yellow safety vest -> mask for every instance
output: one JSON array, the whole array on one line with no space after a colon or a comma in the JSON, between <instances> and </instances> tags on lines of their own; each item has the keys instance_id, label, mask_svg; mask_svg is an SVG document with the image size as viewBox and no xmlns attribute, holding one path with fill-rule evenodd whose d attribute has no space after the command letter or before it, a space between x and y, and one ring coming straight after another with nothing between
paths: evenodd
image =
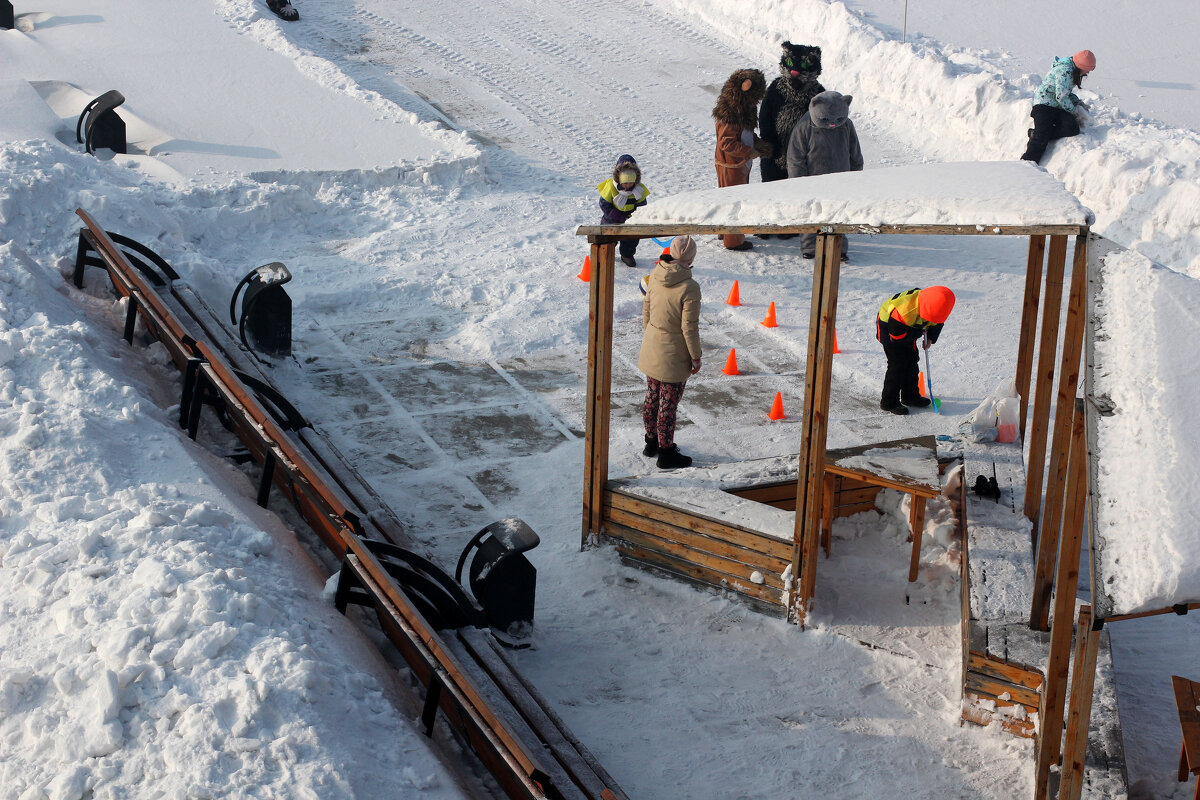
<instances>
[{"instance_id":1,"label":"yellow safety vest","mask_svg":"<svg viewBox=\"0 0 1200 800\"><path fill-rule=\"evenodd\" d=\"M879 310L878 319L885 323L894 317L909 327L927 328L936 324L920 318L918 308L918 300L921 289L916 288L896 294L884 301Z\"/></svg>"}]
</instances>

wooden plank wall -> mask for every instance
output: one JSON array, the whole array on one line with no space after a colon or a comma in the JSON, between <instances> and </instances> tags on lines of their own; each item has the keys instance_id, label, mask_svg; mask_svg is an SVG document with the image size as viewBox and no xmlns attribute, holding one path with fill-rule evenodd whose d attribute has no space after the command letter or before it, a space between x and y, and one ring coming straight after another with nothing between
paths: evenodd
<instances>
[{"instance_id":1,"label":"wooden plank wall","mask_svg":"<svg viewBox=\"0 0 1200 800\"><path fill-rule=\"evenodd\" d=\"M755 604L779 611L788 608L782 574L790 567L793 548L791 543L753 531L691 514L663 504L617 490L607 490L604 494L603 517L604 539L613 543L622 557L641 565L649 566L692 582L731 592ZM750 577L755 571L761 574L763 583L754 583ZM789 481L788 486L794 498L795 484Z\"/></svg>"},{"instance_id":2,"label":"wooden plank wall","mask_svg":"<svg viewBox=\"0 0 1200 800\"><path fill-rule=\"evenodd\" d=\"M1021 660L1031 650L1025 638L1038 635L1023 623L990 625L977 620L965 619L964 624L967 639L964 660L963 720L984 725L996 721L1009 733L1026 738L1034 738L1037 732L1036 723L1044 679L1041 671Z\"/></svg>"}]
</instances>

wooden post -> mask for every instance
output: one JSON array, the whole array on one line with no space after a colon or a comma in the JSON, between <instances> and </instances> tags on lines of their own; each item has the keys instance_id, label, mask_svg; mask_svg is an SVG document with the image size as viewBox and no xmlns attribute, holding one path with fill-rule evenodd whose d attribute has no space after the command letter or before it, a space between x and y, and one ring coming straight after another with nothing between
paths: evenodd
<instances>
[{"instance_id":1,"label":"wooden post","mask_svg":"<svg viewBox=\"0 0 1200 800\"><path fill-rule=\"evenodd\" d=\"M1072 406L1074 411L1070 449L1070 504L1064 525L1057 573L1053 623L1050 636L1050 647L1040 703L1035 798L1047 798L1051 767L1059 762L1072 635L1071 624L1077 590L1087 491L1087 447L1084 402L1078 399Z\"/></svg>"},{"instance_id":2,"label":"wooden post","mask_svg":"<svg viewBox=\"0 0 1200 800\"><path fill-rule=\"evenodd\" d=\"M1091 606L1084 605L1080 608L1077 626L1078 634L1072 669L1070 709L1068 715L1064 758L1057 800L1079 800L1082 791L1091 709L1093 698L1098 646L1100 631L1094 628Z\"/></svg>"},{"instance_id":3,"label":"wooden post","mask_svg":"<svg viewBox=\"0 0 1200 800\"><path fill-rule=\"evenodd\" d=\"M608 475L611 392L615 242L599 237L591 245L590 257L592 266L590 291L588 366L586 393L586 416L582 548L594 542L601 532L603 517L603 494Z\"/></svg>"},{"instance_id":4,"label":"wooden post","mask_svg":"<svg viewBox=\"0 0 1200 800\"><path fill-rule=\"evenodd\" d=\"M813 277L809 343L805 377L805 388L795 523L792 571L794 587L798 583L798 590L794 591L789 609L789 621L804 625L815 593L817 554L819 549L824 489L824 470L832 360L835 331L842 235L818 233Z\"/></svg>"},{"instance_id":5,"label":"wooden post","mask_svg":"<svg viewBox=\"0 0 1200 800\"><path fill-rule=\"evenodd\" d=\"M913 494L910 497L910 510L909 519L912 543L912 549L908 579L909 583L917 580L922 540L926 501L924 496Z\"/></svg>"},{"instance_id":6,"label":"wooden post","mask_svg":"<svg viewBox=\"0 0 1200 800\"><path fill-rule=\"evenodd\" d=\"M1022 443L1025 439L1026 425L1030 398L1029 391L1036 333L1038 301L1041 293L1041 282L1045 257L1046 237L1042 235L1032 235L1029 241L1025 290L1020 331L1017 366L1015 381L1016 389L1020 395L1020 434Z\"/></svg>"},{"instance_id":7,"label":"wooden post","mask_svg":"<svg viewBox=\"0 0 1200 800\"><path fill-rule=\"evenodd\" d=\"M1055 372L1063 278L1064 277L1067 236L1050 236L1046 290L1043 300L1041 339L1038 358L1032 433L1029 438L1024 515L1038 528L1038 516L1041 505L1042 485L1044 475L1049 412Z\"/></svg>"},{"instance_id":8,"label":"wooden post","mask_svg":"<svg viewBox=\"0 0 1200 800\"><path fill-rule=\"evenodd\" d=\"M1076 237L1066 324L1056 399L1056 411L1044 510L1039 525L1037 560L1034 581L1030 625L1037 630L1048 630L1049 600L1053 586L1050 581L1065 489L1068 451L1072 449L1074 418L1079 412L1075 410L1086 317L1084 306L1087 286L1087 236Z\"/></svg>"}]
</instances>

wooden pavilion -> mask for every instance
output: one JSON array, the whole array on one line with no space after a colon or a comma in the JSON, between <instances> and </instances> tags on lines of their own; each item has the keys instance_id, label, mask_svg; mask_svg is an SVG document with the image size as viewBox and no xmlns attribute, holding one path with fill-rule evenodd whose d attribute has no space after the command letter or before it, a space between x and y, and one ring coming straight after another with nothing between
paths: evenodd
<instances>
[{"instance_id":1,"label":"wooden pavilion","mask_svg":"<svg viewBox=\"0 0 1200 800\"><path fill-rule=\"evenodd\" d=\"M916 165L687 193L648 206L638 224L578 227L591 243L590 313L582 538L584 546L604 538L625 546L623 554L694 580L736 590L784 609L789 620L803 625L815 593L818 551L827 508L852 504L827 495L827 430L840 268L840 246L843 235L1019 236L1028 238L1026 276L1014 380L1023 406L1021 431L1027 447L1024 514L1043 528L1061 525L1067 469L1066 459L1083 342L1086 263L1091 213L1056 180L1032 164L1016 162ZM791 512L791 541L723 519L719 508L677 507L664 497L633 496L624 482L609 480L609 454L615 247L619 240L682 235L817 233L802 420L794 473L762 476L758 483L722 487L728 505L747 495ZM1068 250L1073 252L1062 342L1059 348ZM743 576L752 571L768 577L762 584L749 585ZM744 566L742 581L731 580L730 564ZM855 482L845 492L864 488Z\"/></svg>"}]
</instances>

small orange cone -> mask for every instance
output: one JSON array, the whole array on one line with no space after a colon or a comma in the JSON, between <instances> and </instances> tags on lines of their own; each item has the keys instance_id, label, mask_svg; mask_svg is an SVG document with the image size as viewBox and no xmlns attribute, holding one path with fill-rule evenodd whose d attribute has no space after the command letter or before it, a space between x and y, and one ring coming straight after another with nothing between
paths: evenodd
<instances>
[{"instance_id":1,"label":"small orange cone","mask_svg":"<svg viewBox=\"0 0 1200 800\"><path fill-rule=\"evenodd\" d=\"M731 306L740 306L739 286L737 280L735 280L731 290L727 298L726 303Z\"/></svg>"},{"instance_id":2,"label":"small orange cone","mask_svg":"<svg viewBox=\"0 0 1200 800\"><path fill-rule=\"evenodd\" d=\"M773 403L768 415L771 420L778 420L786 418L783 407L782 401L781 392L777 392Z\"/></svg>"},{"instance_id":3,"label":"small orange cone","mask_svg":"<svg viewBox=\"0 0 1200 800\"><path fill-rule=\"evenodd\" d=\"M770 328L777 327L775 306L774 302L770 302L767 314L761 324L766 327Z\"/></svg>"},{"instance_id":4,"label":"small orange cone","mask_svg":"<svg viewBox=\"0 0 1200 800\"><path fill-rule=\"evenodd\" d=\"M577 278L585 282L590 282L591 277L590 272L591 272L590 255L584 257L585 258L582 269Z\"/></svg>"},{"instance_id":5,"label":"small orange cone","mask_svg":"<svg viewBox=\"0 0 1200 800\"><path fill-rule=\"evenodd\" d=\"M670 247L668 246L669 247L665 247L660 255L660 257L665 256L670 254Z\"/></svg>"},{"instance_id":6,"label":"small orange cone","mask_svg":"<svg viewBox=\"0 0 1200 800\"><path fill-rule=\"evenodd\" d=\"M732 347L722 372L727 375L741 375L737 365L736 352Z\"/></svg>"},{"instance_id":7,"label":"small orange cone","mask_svg":"<svg viewBox=\"0 0 1200 800\"><path fill-rule=\"evenodd\" d=\"M835 328L834 332L834 336L833 353L838 354L841 352L838 343L837 333Z\"/></svg>"},{"instance_id":8,"label":"small orange cone","mask_svg":"<svg viewBox=\"0 0 1200 800\"><path fill-rule=\"evenodd\" d=\"M918 387L920 396L925 397L927 396L924 375L923 371L919 372L918 381Z\"/></svg>"}]
</instances>

